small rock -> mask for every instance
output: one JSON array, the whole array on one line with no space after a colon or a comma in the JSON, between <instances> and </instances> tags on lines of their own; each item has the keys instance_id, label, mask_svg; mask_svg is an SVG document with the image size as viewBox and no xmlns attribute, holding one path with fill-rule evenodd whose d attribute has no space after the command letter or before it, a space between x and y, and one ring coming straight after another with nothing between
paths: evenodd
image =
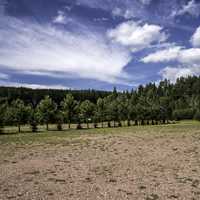
<instances>
[{"instance_id":1,"label":"small rock","mask_svg":"<svg viewBox=\"0 0 200 200\"><path fill-rule=\"evenodd\" d=\"M139 189L142 190L146 189L146 186L139 186Z\"/></svg>"},{"instance_id":2,"label":"small rock","mask_svg":"<svg viewBox=\"0 0 200 200\"><path fill-rule=\"evenodd\" d=\"M112 178L108 180L110 181L108 182L115 183L118 181L116 179Z\"/></svg>"},{"instance_id":3,"label":"small rock","mask_svg":"<svg viewBox=\"0 0 200 200\"><path fill-rule=\"evenodd\" d=\"M155 200L159 199L159 196L156 194L152 194L145 199L147 200Z\"/></svg>"}]
</instances>

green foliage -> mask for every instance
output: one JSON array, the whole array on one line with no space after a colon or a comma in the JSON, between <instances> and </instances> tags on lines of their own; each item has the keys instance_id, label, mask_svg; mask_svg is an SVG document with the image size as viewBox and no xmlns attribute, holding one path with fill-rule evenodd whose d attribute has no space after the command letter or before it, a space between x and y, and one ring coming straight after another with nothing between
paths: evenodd
<instances>
[{"instance_id":1,"label":"green foliage","mask_svg":"<svg viewBox=\"0 0 200 200\"><path fill-rule=\"evenodd\" d=\"M21 125L22 125L26 124L29 120L30 115L31 111L31 107L29 106L25 106L24 102L22 100L18 99L14 101L13 101L10 106L8 106L6 111L5 118L8 123L14 124L18 126L18 131L21 132Z\"/></svg>"},{"instance_id":2,"label":"green foliage","mask_svg":"<svg viewBox=\"0 0 200 200\"><path fill-rule=\"evenodd\" d=\"M17 125L20 132L20 126L24 124L29 124L33 132L37 132L37 125L45 123L48 130L48 124L51 123L57 124L58 130L62 130L63 123L67 122L70 128L71 123L76 123L78 129L82 128L81 124L86 122L89 129L89 123L93 123L94 127L96 127L100 121L102 128L106 121L109 128L113 124L120 126L125 125L126 120L128 127L135 121L135 125L156 124L165 123L171 120L192 119L194 118L199 120L200 100L200 77L195 77L179 78L175 84L171 84L168 80L161 81L158 85L151 83L139 86L135 91L117 92L116 88L111 92L103 92L91 90L80 91L50 90L31 90L23 88L16 89L10 88L0 88L1 93L0 94L0 133L4 125ZM47 93L48 95L44 97Z\"/></svg>"},{"instance_id":3,"label":"green foliage","mask_svg":"<svg viewBox=\"0 0 200 200\"><path fill-rule=\"evenodd\" d=\"M62 110L64 114L64 117L67 121L70 129L70 125L76 113L78 103L74 98L72 95L73 94L67 94L64 99L61 103Z\"/></svg>"},{"instance_id":4,"label":"green foliage","mask_svg":"<svg viewBox=\"0 0 200 200\"><path fill-rule=\"evenodd\" d=\"M7 107L7 104L6 99L0 99L0 134L3 133L3 129L5 122L5 115Z\"/></svg>"},{"instance_id":5,"label":"green foliage","mask_svg":"<svg viewBox=\"0 0 200 200\"><path fill-rule=\"evenodd\" d=\"M179 120L188 119L192 119L194 115L194 111L191 109L178 109L173 111L173 115L174 119Z\"/></svg>"},{"instance_id":6,"label":"green foliage","mask_svg":"<svg viewBox=\"0 0 200 200\"><path fill-rule=\"evenodd\" d=\"M101 123L102 129L103 127L103 122L105 121L106 111L106 103L105 99L99 98L97 101L96 115L94 116L96 116L95 120L96 118L96 122L98 118Z\"/></svg>"},{"instance_id":7,"label":"green foliage","mask_svg":"<svg viewBox=\"0 0 200 200\"><path fill-rule=\"evenodd\" d=\"M57 106L49 96L46 96L39 104L37 108L39 117L41 122L45 123L46 125L47 131L48 129L48 124L54 120L55 118L55 117Z\"/></svg>"},{"instance_id":8,"label":"green foliage","mask_svg":"<svg viewBox=\"0 0 200 200\"><path fill-rule=\"evenodd\" d=\"M32 132L35 132L33 133L37 132L38 128L38 125L40 121L40 116L39 112L35 109L32 108L30 113L29 122L29 123L31 127Z\"/></svg>"},{"instance_id":9,"label":"green foliage","mask_svg":"<svg viewBox=\"0 0 200 200\"><path fill-rule=\"evenodd\" d=\"M83 101L80 105L80 111L81 119L85 122L87 123L87 129L88 127L89 129L89 124L88 124L92 119L92 118L94 114L95 109L95 105L88 100Z\"/></svg>"},{"instance_id":10,"label":"green foliage","mask_svg":"<svg viewBox=\"0 0 200 200\"><path fill-rule=\"evenodd\" d=\"M55 118L57 125L57 129L58 131L62 131L62 126L64 122L64 115L62 111L57 109L55 116L56 120Z\"/></svg>"}]
</instances>

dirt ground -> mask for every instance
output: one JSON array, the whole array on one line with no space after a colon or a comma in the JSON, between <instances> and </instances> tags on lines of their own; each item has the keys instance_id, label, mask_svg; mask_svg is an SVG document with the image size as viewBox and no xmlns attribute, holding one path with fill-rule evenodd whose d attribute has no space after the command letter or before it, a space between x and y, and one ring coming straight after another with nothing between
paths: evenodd
<instances>
[{"instance_id":1,"label":"dirt ground","mask_svg":"<svg viewBox=\"0 0 200 200\"><path fill-rule=\"evenodd\" d=\"M184 200L200 200L200 132L194 132L190 134L185 133L179 134L166 133L160 134L149 134L148 132L144 134L125 134L99 135L89 136L83 135L78 140L55 145L45 144L39 144L12 146L6 145L1 148L0 172L0 199L39 200L122 200L126 199L137 200L177 199Z\"/></svg>"}]
</instances>

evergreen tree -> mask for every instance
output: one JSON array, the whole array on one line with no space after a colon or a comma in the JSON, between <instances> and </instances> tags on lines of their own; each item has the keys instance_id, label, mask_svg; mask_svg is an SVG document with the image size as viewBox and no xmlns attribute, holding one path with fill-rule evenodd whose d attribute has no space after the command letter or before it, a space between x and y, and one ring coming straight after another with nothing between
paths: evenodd
<instances>
[{"instance_id":1,"label":"evergreen tree","mask_svg":"<svg viewBox=\"0 0 200 200\"><path fill-rule=\"evenodd\" d=\"M70 129L70 126L73 119L75 115L78 102L75 100L74 99L73 95L71 94L67 94L64 99L61 103L61 105L64 115L67 120L69 129Z\"/></svg>"},{"instance_id":2,"label":"evergreen tree","mask_svg":"<svg viewBox=\"0 0 200 200\"><path fill-rule=\"evenodd\" d=\"M1 100L0 98L0 134L3 133L3 130L5 122L5 113L7 108L7 104L6 99L2 98Z\"/></svg>"},{"instance_id":3,"label":"evergreen tree","mask_svg":"<svg viewBox=\"0 0 200 200\"><path fill-rule=\"evenodd\" d=\"M97 116L99 117L96 117L100 119L98 120L101 122L101 126L103 129L103 124L106 119L105 117L106 113L106 104L105 99L99 98L97 101Z\"/></svg>"},{"instance_id":4,"label":"evergreen tree","mask_svg":"<svg viewBox=\"0 0 200 200\"><path fill-rule=\"evenodd\" d=\"M88 129L89 127L89 122L91 121L94 114L95 105L91 102L88 100L86 100L82 102L80 106L80 113L84 122L86 122L87 126Z\"/></svg>"},{"instance_id":5,"label":"evergreen tree","mask_svg":"<svg viewBox=\"0 0 200 200\"><path fill-rule=\"evenodd\" d=\"M49 130L49 123L52 122L55 118L55 117L57 106L49 96L46 96L38 105L38 107L37 107L41 122L44 122L46 125L46 129Z\"/></svg>"},{"instance_id":6,"label":"evergreen tree","mask_svg":"<svg viewBox=\"0 0 200 200\"><path fill-rule=\"evenodd\" d=\"M31 127L32 132L34 132L34 133L38 131L38 125L40 121L40 117L38 111L37 113L37 109L32 108L30 113L29 122L29 123Z\"/></svg>"},{"instance_id":7,"label":"evergreen tree","mask_svg":"<svg viewBox=\"0 0 200 200\"><path fill-rule=\"evenodd\" d=\"M31 107L29 106L25 106L24 102L22 100L18 99L14 101L13 101L9 107L8 105L8 108L6 112L6 117L8 122L12 124L14 124L18 126L18 132L21 132L21 125L28 123L31 111Z\"/></svg>"}]
</instances>

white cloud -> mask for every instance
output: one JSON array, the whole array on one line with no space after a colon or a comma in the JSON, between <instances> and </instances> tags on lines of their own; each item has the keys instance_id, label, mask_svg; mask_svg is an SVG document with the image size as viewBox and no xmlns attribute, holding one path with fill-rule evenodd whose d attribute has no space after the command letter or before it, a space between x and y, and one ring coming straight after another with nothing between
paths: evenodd
<instances>
[{"instance_id":1,"label":"white cloud","mask_svg":"<svg viewBox=\"0 0 200 200\"><path fill-rule=\"evenodd\" d=\"M9 79L9 75L4 73L1 73L0 71L0 80L5 80Z\"/></svg>"},{"instance_id":2,"label":"white cloud","mask_svg":"<svg viewBox=\"0 0 200 200\"><path fill-rule=\"evenodd\" d=\"M62 85L49 85L37 84L21 83L13 82L5 81L1 81L0 79L0 84L1 86L16 87L22 87L36 89L64 89L62 90L67 89L68 89L70 88Z\"/></svg>"},{"instance_id":3,"label":"white cloud","mask_svg":"<svg viewBox=\"0 0 200 200\"><path fill-rule=\"evenodd\" d=\"M67 23L67 19L63 11L58 11L58 15L53 19L53 23L62 24L66 24Z\"/></svg>"},{"instance_id":4,"label":"white cloud","mask_svg":"<svg viewBox=\"0 0 200 200\"><path fill-rule=\"evenodd\" d=\"M114 29L112 29L108 31L108 36L114 41L124 46L129 47L132 52L135 52L151 46L152 44L159 43L166 41L167 37L167 35L163 32L163 28L157 25L146 24L142 25L136 22L132 21L128 21L119 25Z\"/></svg>"},{"instance_id":5,"label":"white cloud","mask_svg":"<svg viewBox=\"0 0 200 200\"><path fill-rule=\"evenodd\" d=\"M181 51L179 57L177 58L180 63L187 64L192 64L199 65L200 63L200 48L191 48L189 49L185 49Z\"/></svg>"},{"instance_id":6,"label":"white cloud","mask_svg":"<svg viewBox=\"0 0 200 200\"><path fill-rule=\"evenodd\" d=\"M186 49L182 47L176 46L171 48L170 48L153 53L143 58L141 61L145 63L154 63L175 61L177 62L179 66L177 67L165 67L159 74L161 75L162 79L167 79L171 81L171 82L175 82L177 78L191 76L196 75L200 75L200 48L194 48Z\"/></svg>"},{"instance_id":7,"label":"white cloud","mask_svg":"<svg viewBox=\"0 0 200 200\"><path fill-rule=\"evenodd\" d=\"M195 0L193 0L189 1L186 5L183 5L181 9L178 10L174 10L171 15L173 17L177 16L181 16L185 14L189 14L195 17L198 17L200 14L200 3L196 3Z\"/></svg>"},{"instance_id":8,"label":"white cloud","mask_svg":"<svg viewBox=\"0 0 200 200\"><path fill-rule=\"evenodd\" d=\"M154 63L165 62L176 61L183 64L198 65L200 64L200 48L195 48L185 49L182 47L177 46L172 48L171 48L155 52L155 53L150 54L142 59L141 61L145 63Z\"/></svg>"},{"instance_id":9,"label":"white cloud","mask_svg":"<svg viewBox=\"0 0 200 200\"><path fill-rule=\"evenodd\" d=\"M174 83L175 83L178 78L182 77L186 77L196 75L200 75L200 66L184 67L178 66L180 67L167 67L162 70L161 70L160 74L162 77L162 79L167 79Z\"/></svg>"},{"instance_id":10,"label":"white cloud","mask_svg":"<svg viewBox=\"0 0 200 200\"><path fill-rule=\"evenodd\" d=\"M161 50L154 53L150 54L147 56L143 58L142 59L141 61L145 63L150 63L150 62L154 63L161 62L167 62L177 60L178 56L179 58L180 51L182 48L183 47L176 46L175 47L171 47L167 49Z\"/></svg>"},{"instance_id":11,"label":"white cloud","mask_svg":"<svg viewBox=\"0 0 200 200\"><path fill-rule=\"evenodd\" d=\"M107 40L103 35L95 33L89 31L85 32L75 33L67 31L61 31L50 25L42 25L29 23L25 23L14 18L0 19L0 23L5 28L0 31L0 65L4 66L10 69L17 70L21 72L30 71L28 72L55 74L56 72L66 74L70 74L74 77L89 78L112 83L121 82L126 82L128 76L123 69L131 60L130 52L124 48Z\"/></svg>"},{"instance_id":12,"label":"white cloud","mask_svg":"<svg viewBox=\"0 0 200 200\"><path fill-rule=\"evenodd\" d=\"M191 38L191 40L190 40L192 45L195 47L200 47L200 27L198 27L195 32Z\"/></svg>"}]
</instances>

